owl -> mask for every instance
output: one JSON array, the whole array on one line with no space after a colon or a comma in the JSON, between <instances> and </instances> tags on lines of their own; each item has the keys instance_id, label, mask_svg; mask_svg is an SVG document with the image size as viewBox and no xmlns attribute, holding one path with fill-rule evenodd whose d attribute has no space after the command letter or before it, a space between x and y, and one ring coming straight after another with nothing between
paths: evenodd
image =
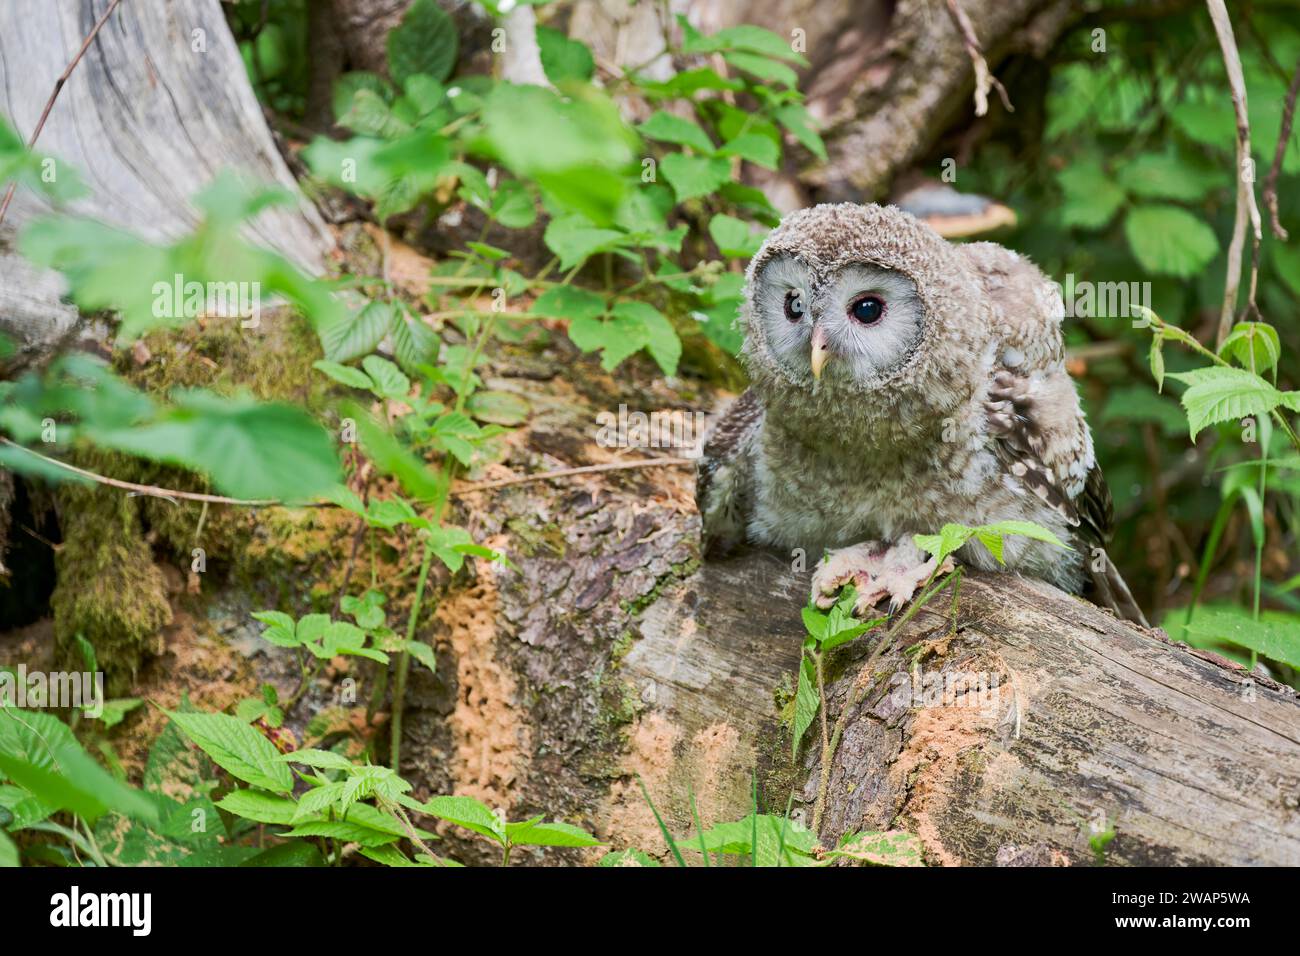
<instances>
[{"instance_id":1,"label":"owl","mask_svg":"<svg viewBox=\"0 0 1300 956\"><path fill-rule=\"evenodd\" d=\"M897 208L846 203L812 207L790 215L770 234L749 265L740 319L750 387L712 427L699 462L696 493L708 558L748 544L821 558L812 575L812 600L826 608L845 584L855 584L859 615L888 598L892 611L908 600L937 568L913 543L913 534L937 532L947 522L975 525L1014 519L1031 521L1050 530L1070 548L1019 536L1006 537L1001 563L975 538L956 554L967 566L1032 575L1073 593L1084 593L1130 620L1146 622L1105 549L1112 518L1111 503L1075 387L1064 366L1061 292L1028 260L994 243L950 244L922 222Z\"/></svg>"}]
</instances>

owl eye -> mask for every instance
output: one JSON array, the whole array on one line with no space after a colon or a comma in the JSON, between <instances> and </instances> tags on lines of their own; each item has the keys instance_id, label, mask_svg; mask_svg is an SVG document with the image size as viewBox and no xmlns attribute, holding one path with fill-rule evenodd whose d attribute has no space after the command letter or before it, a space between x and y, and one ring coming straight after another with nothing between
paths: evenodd
<instances>
[{"instance_id":1,"label":"owl eye","mask_svg":"<svg viewBox=\"0 0 1300 956\"><path fill-rule=\"evenodd\" d=\"M784 305L784 315L790 322L799 322L805 313L802 289L790 289L785 296Z\"/></svg>"},{"instance_id":2,"label":"owl eye","mask_svg":"<svg viewBox=\"0 0 1300 956\"><path fill-rule=\"evenodd\" d=\"M875 295L867 295L856 300L849 306L849 314L857 321L865 325L875 324L881 318L885 310L885 303L881 298Z\"/></svg>"}]
</instances>

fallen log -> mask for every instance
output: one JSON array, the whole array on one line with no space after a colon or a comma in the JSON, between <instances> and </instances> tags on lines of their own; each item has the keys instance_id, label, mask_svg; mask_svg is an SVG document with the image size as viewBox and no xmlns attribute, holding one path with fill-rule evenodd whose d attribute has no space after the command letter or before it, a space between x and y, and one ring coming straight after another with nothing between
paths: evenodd
<instances>
[{"instance_id":1,"label":"fallen log","mask_svg":"<svg viewBox=\"0 0 1300 956\"><path fill-rule=\"evenodd\" d=\"M432 630L444 675L413 686L404 771L410 779L478 796L517 818L541 813L584 823L616 848L631 846L665 857L667 850L637 777L675 835L693 833L692 797L705 827L746 816L755 777L762 810L810 822L822 773L820 735L816 724L793 762L788 703L798 674L809 575L778 554L752 553L721 563L700 563L690 468L647 468L512 486L463 496L464 520L511 556L517 571L479 563L473 584L447 593ZM830 767L819 837L828 846L853 831L903 829L920 836L930 864L1058 863L1083 864L1300 864L1300 709L1294 691L1203 651L1192 650L1037 581L1012 575L972 573L953 594L939 592L897 633L871 666L865 697L851 708ZM528 397L536 413L509 465L520 471L599 462L611 455L592 441L596 411L624 404L647 411L659 406L650 374L614 382L595 373L583 376L585 395L501 363L491 385ZM837 721L881 628L828 655L828 723Z\"/></svg>"}]
</instances>

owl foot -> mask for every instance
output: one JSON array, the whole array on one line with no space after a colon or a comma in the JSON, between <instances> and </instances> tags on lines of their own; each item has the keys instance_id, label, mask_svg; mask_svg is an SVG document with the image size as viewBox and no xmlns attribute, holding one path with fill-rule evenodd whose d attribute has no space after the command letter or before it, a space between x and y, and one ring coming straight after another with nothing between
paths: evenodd
<instances>
[{"instance_id":1,"label":"owl foot","mask_svg":"<svg viewBox=\"0 0 1300 956\"><path fill-rule=\"evenodd\" d=\"M812 599L818 608L826 609L834 604L841 588L850 583L856 587L857 595L854 610L856 616L864 616L886 596L890 599L889 610L891 614L906 603L935 572L936 564L907 539L890 546L875 542L868 542L827 553L814 572L812 584ZM940 573L952 570L952 559L946 558Z\"/></svg>"}]
</instances>

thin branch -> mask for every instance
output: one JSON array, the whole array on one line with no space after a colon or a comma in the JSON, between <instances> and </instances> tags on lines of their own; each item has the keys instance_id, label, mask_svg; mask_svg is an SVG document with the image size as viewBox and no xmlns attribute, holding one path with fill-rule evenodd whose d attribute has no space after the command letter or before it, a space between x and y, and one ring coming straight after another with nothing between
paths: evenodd
<instances>
[{"instance_id":1,"label":"thin branch","mask_svg":"<svg viewBox=\"0 0 1300 956\"><path fill-rule=\"evenodd\" d=\"M155 497L183 499L209 503L253 507L277 506L283 503L275 499L238 499L205 493L182 491L121 480L101 475L42 454L0 435L0 444L18 449L44 462L97 483L131 492ZM314 505L294 505L308 507Z\"/></svg>"},{"instance_id":2,"label":"thin branch","mask_svg":"<svg viewBox=\"0 0 1300 956\"><path fill-rule=\"evenodd\" d=\"M695 465L695 459L679 457L658 458L606 463L579 467L559 469L551 471L465 485L452 491L452 495L462 495L536 481L550 480L559 478L637 468Z\"/></svg>"},{"instance_id":3,"label":"thin branch","mask_svg":"<svg viewBox=\"0 0 1300 956\"><path fill-rule=\"evenodd\" d=\"M112 0L111 4L94 26L83 42L81 47L58 79L27 144L28 150L32 149L41 133L56 101L62 89L106 22L120 4L122 0ZM0 205L0 223L2 223L14 195L17 183L11 182Z\"/></svg>"},{"instance_id":4,"label":"thin branch","mask_svg":"<svg viewBox=\"0 0 1300 956\"><path fill-rule=\"evenodd\" d=\"M1248 220L1252 228L1255 243L1262 240L1261 220L1253 188L1254 176L1246 173L1252 168L1247 97L1242 65L1229 17L1223 0L1207 0L1207 5L1222 52L1237 122L1237 204L1233 235L1229 247L1224 299L1216 341L1216 352L1227 338L1234 321L1241 277L1242 259ZM1252 296L1257 278L1253 273L1251 282Z\"/></svg>"},{"instance_id":5,"label":"thin branch","mask_svg":"<svg viewBox=\"0 0 1300 956\"><path fill-rule=\"evenodd\" d=\"M1009 112L1015 112L1005 87L992 73L984 57L983 52L972 23L958 0L945 0L949 14L961 37L973 67L975 78L974 98L976 115L981 117L987 114L989 89L996 89L1005 109Z\"/></svg>"},{"instance_id":6,"label":"thin branch","mask_svg":"<svg viewBox=\"0 0 1300 956\"><path fill-rule=\"evenodd\" d=\"M42 454L0 435L0 444L20 450L45 463L106 486L155 497L171 498L242 507L336 507L335 502L287 502L276 499L240 499L205 493L182 491L121 480L101 475ZM531 482L550 480L574 476L640 468L695 465L695 459L678 457L666 457L606 463L563 469L465 485L450 491L453 497Z\"/></svg>"},{"instance_id":7,"label":"thin branch","mask_svg":"<svg viewBox=\"0 0 1300 956\"><path fill-rule=\"evenodd\" d=\"M1293 126L1297 97L1300 92L1300 59L1298 61L1287 92L1279 137L1273 161L1263 189L1263 199L1269 212L1271 229L1276 238L1285 242L1289 237L1287 232L1279 220L1277 185Z\"/></svg>"}]
</instances>

